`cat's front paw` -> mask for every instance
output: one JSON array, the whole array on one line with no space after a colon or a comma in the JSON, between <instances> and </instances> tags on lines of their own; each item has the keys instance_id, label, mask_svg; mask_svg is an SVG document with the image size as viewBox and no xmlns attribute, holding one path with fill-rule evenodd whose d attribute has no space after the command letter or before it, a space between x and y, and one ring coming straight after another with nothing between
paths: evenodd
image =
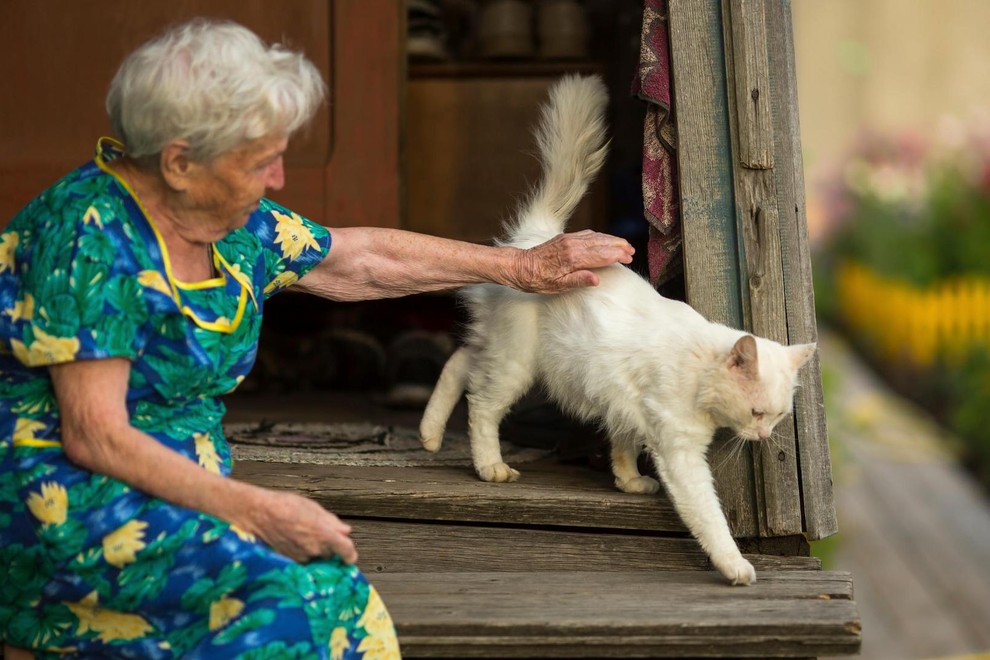
<instances>
[{"instance_id":1,"label":"cat's front paw","mask_svg":"<svg viewBox=\"0 0 990 660\"><path fill-rule=\"evenodd\" d=\"M750 585L756 581L756 573L752 564L740 555L719 560L713 559L713 563L718 571L733 585L745 586Z\"/></svg>"},{"instance_id":2,"label":"cat's front paw","mask_svg":"<svg viewBox=\"0 0 990 660\"><path fill-rule=\"evenodd\" d=\"M479 477L484 481L502 483L515 481L519 478L520 473L503 462L498 462L477 469Z\"/></svg>"},{"instance_id":3,"label":"cat's front paw","mask_svg":"<svg viewBox=\"0 0 990 660\"><path fill-rule=\"evenodd\" d=\"M443 435L429 436L421 433L420 440L424 449L430 452L437 452L442 447Z\"/></svg>"},{"instance_id":4,"label":"cat's front paw","mask_svg":"<svg viewBox=\"0 0 990 660\"><path fill-rule=\"evenodd\" d=\"M617 478L615 481L616 487L620 490L627 493L646 494L653 494L658 492L660 488L660 484L657 480L647 476L641 476L625 481L621 481Z\"/></svg>"}]
</instances>

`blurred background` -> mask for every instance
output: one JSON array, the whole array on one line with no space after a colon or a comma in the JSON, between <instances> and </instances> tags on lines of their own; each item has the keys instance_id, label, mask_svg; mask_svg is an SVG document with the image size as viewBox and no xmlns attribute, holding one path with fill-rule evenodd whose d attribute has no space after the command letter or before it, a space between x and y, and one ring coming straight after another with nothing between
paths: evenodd
<instances>
[{"instance_id":1,"label":"blurred background","mask_svg":"<svg viewBox=\"0 0 990 660\"><path fill-rule=\"evenodd\" d=\"M864 628L864 658L938 658L990 653L990 519L987 494L990 489L990 148L989 3L978 0L795 0L792 5L809 228L812 243L823 370L840 534L815 546L828 568L853 571Z\"/></svg>"}]
</instances>

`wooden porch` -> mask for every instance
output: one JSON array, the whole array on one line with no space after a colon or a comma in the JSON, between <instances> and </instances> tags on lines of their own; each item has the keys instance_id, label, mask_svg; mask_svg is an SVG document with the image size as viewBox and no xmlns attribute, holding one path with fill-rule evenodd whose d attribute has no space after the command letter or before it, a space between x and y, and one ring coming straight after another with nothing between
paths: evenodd
<instances>
[{"instance_id":1,"label":"wooden porch","mask_svg":"<svg viewBox=\"0 0 990 660\"><path fill-rule=\"evenodd\" d=\"M458 458L460 435L455 435L436 456L421 451L422 463L404 466L359 464L388 462L363 455L351 465L302 463L292 448L267 448L262 459L238 460L234 476L265 487L293 490L314 499L353 524L362 568L381 593L396 622L404 657L488 658L649 657L811 657L857 653L862 632L849 573L822 571L803 536L741 540L743 551L758 570L758 582L749 588L730 587L718 576L665 497L621 493L613 487L611 473L579 463L564 463L553 453L515 465L524 473L518 483L494 484L479 481L468 463ZM252 397L232 405L232 422L265 419L272 437L285 428L271 420L310 422L309 433L331 424L371 420L392 429L414 428L415 413L390 410L354 396L323 395L322 406L306 397L275 401ZM247 453L235 443L235 455Z\"/></svg>"}]
</instances>

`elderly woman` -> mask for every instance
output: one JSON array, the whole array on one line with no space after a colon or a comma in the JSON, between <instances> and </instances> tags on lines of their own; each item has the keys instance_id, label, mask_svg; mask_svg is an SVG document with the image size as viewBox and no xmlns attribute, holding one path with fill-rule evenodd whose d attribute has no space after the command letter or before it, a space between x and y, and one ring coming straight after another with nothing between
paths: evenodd
<instances>
[{"instance_id":1,"label":"elderly woman","mask_svg":"<svg viewBox=\"0 0 990 660\"><path fill-rule=\"evenodd\" d=\"M382 298L488 281L540 293L596 284L592 269L631 259L631 248L621 239L590 232L562 236L529 250L479 246L394 230L367 228L325 229L263 197L282 186L286 141L322 104L325 89L317 70L303 56L265 43L235 23L196 21L178 26L129 55L114 79L106 103L117 137L98 141L95 158L47 189L14 218L0 239L0 620L8 658L68 653L81 657L399 657L395 633L382 602L357 568L350 527L309 499L228 479L231 455L222 434L220 396L236 388L254 361L265 299L290 286L336 301Z\"/></svg>"}]
</instances>

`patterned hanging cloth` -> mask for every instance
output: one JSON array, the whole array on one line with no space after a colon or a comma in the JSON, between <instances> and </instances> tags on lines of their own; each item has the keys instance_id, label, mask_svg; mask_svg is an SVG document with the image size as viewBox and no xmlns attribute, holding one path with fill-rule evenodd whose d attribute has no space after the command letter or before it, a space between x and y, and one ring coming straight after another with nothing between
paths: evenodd
<instances>
[{"instance_id":1,"label":"patterned hanging cloth","mask_svg":"<svg viewBox=\"0 0 990 660\"><path fill-rule=\"evenodd\" d=\"M648 260L650 281L657 288L682 271L680 252L682 238L677 190L676 149L676 134L671 91L671 72L669 42L669 26L666 0L645 0L642 26L640 60L638 75L633 81L632 93L648 103L644 126L642 187L645 215L649 223Z\"/></svg>"}]
</instances>

